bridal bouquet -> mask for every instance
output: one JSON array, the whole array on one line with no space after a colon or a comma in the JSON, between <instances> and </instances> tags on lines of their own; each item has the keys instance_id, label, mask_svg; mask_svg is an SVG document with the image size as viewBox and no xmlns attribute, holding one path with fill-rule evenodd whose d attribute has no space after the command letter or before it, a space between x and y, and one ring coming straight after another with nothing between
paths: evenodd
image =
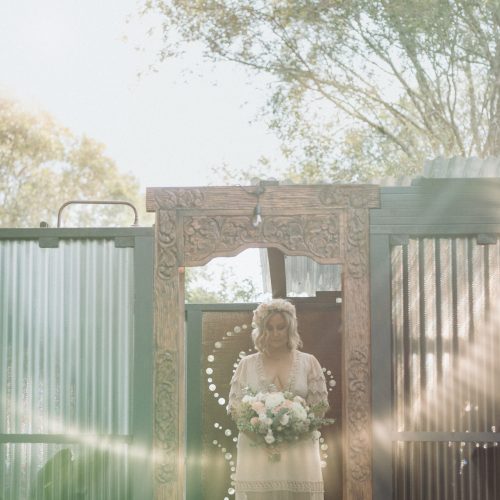
<instances>
[{"instance_id":1,"label":"bridal bouquet","mask_svg":"<svg viewBox=\"0 0 500 500\"><path fill-rule=\"evenodd\" d=\"M288 391L283 392L277 391L253 394L247 390L241 402L233 412L233 417L239 430L245 432L250 432L256 444L266 446L270 461L280 461L280 445L287 442L291 442L306 438L319 438L318 428L333 423L335 419L329 419L318 417L318 413L322 414L325 409L324 405L309 406L303 398Z\"/></svg>"}]
</instances>

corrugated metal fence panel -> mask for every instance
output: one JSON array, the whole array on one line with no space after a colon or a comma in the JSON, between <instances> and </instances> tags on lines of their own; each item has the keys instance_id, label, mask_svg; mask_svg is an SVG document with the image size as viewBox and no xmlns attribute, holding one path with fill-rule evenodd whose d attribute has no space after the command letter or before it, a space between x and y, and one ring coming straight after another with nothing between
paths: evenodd
<instances>
[{"instance_id":1,"label":"corrugated metal fence panel","mask_svg":"<svg viewBox=\"0 0 500 500\"><path fill-rule=\"evenodd\" d=\"M1 445L3 475L0 490L2 500L92 500L120 500L129 498L129 460L126 443L114 444L112 450L104 449L105 443L101 443L102 447L94 445L87 445L44 443L9 443Z\"/></svg>"},{"instance_id":2,"label":"corrugated metal fence panel","mask_svg":"<svg viewBox=\"0 0 500 500\"><path fill-rule=\"evenodd\" d=\"M392 248L392 295L395 425L398 433L415 433L415 438L395 443L394 499L399 500L430 499L483 500L500 498L500 481L497 477L500 458L498 443L489 438L500 429L500 394L497 387L500 376L500 244L478 245L473 237L451 238L410 238L409 243ZM484 441L455 440L452 433L483 433ZM432 436L432 432L450 433L449 441L441 441Z\"/></svg>"},{"instance_id":3,"label":"corrugated metal fence panel","mask_svg":"<svg viewBox=\"0 0 500 500\"><path fill-rule=\"evenodd\" d=\"M19 442L0 445L0 499L5 500L19 500L25 498L43 498L40 469L53 469L52 474L78 473L79 478L63 498L126 498L127 456L126 437L130 432L130 382L133 334L133 248L115 248L113 239L73 239L60 241L59 248L40 248L36 240L0 240L0 385L1 393L0 434L13 434ZM58 435L78 443L73 445L56 444ZM109 436L109 443L94 436ZM87 496L81 497L78 488L87 491ZM22 436L38 442L25 443Z\"/></svg>"},{"instance_id":4,"label":"corrugated metal fence panel","mask_svg":"<svg viewBox=\"0 0 500 500\"><path fill-rule=\"evenodd\" d=\"M285 265L287 296L292 297L314 297L318 291L341 291L341 273L342 269L341 265L330 265L320 264L307 257L301 256L285 256ZM263 282L263 290L264 294L271 294L272 292L267 249L260 249L260 259L262 268Z\"/></svg>"}]
</instances>

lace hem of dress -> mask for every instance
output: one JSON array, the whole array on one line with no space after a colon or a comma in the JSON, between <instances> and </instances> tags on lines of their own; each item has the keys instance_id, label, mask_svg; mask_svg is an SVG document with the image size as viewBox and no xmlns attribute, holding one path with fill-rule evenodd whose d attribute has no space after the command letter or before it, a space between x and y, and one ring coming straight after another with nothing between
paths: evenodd
<instances>
[{"instance_id":1,"label":"lace hem of dress","mask_svg":"<svg viewBox=\"0 0 500 500\"><path fill-rule=\"evenodd\" d=\"M285 481L269 480L267 481L235 481L235 488L236 492L258 492L281 491L317 493L324 493L324 486L322 481L313 482L311 481Z\"/></svg>"}]
</instances>

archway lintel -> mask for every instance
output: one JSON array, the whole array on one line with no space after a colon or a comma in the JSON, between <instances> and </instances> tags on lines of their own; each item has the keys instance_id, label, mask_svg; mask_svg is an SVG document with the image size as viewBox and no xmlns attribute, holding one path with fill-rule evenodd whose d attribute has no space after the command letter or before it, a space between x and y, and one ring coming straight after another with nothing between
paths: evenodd
<instances>
[{"instance_id":1,"label":"archway lintel","mask_svg":"<svg viewBox=\"0 0 500 500\"><path fill-rule=\"evenodd\" d=\"M223 251L214 251L202 259L196 259L188 254L184 256L184 262L180 265L187 267L197 267L206 265L215 258L222 257L233 257L248 249L255 248L259 249L274 248L278 249L283 252L287 256L299 256L311 258L311 259L319 264L336 265L341 265L345 262L341 257L320 257L309 251L294 251L280 244L265 242L249 242L249 243L241 245L234 249Z\"/></svg>"},{"instance_id":2,"label":"archway lintel","mask_svg":"<svg viewBox=\"0 0 500 500\"><path fill-rule=\"evenodd\" d=\"M146 189L146 209L150 212L165 209L173 209L180 210L195 209L225 211L233 207L244 212L253 210L257 201L264 207L273 210L300 206L302 210L317 209L322 207L326 210L330 208L375 208L379 206L379 187L375 185L354 184L350 185L340 184L316 184L312 185L283 185L247 186L193 187L151 187Z\"/></svg>"}]
</instances>

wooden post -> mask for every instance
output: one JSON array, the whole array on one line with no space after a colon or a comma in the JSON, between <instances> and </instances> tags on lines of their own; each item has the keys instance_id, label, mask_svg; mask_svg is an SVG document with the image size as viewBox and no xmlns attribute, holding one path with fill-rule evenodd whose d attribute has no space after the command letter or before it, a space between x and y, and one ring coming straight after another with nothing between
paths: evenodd
<instances>
[{"instance_id":1,"label":"wooden post","mask_svg":"<svg viewBox=\"0 0 500 500\"><path fill-rule=\"evenodd\" d=\"M343 419L344 465L343 476L345 500L372 499L372 468L371 461L372 447L371 416L370 317L368 251L369 232L368 223L368 210L348 210L347 217L347 233L346 262L344 268L343 313L343 398Z\"/></svg>"},{"instance_id":2,"label":"wooden post","mask_svg":"<svg viewBox=\"0 0 500 500\"><path fill-rule=\"evenodd\" d=\"M183 361L184 357L183 290L183 283L179 271L178 242L174 228L176 224L176 210L158 210L156 232L154 324L155 338L154 411L154 449L155 499L168 500L180 500L184 498L183 470L185 405L184 396L185 378Z\"/></svg>"}]
</instances>

